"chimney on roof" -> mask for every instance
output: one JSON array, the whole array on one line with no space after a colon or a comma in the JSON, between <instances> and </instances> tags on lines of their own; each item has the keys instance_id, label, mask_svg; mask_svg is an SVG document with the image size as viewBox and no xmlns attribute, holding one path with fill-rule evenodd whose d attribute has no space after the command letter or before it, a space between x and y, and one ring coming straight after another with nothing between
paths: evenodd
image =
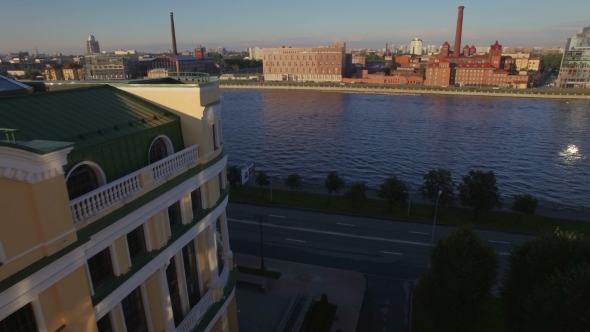
<instances>
[{"instance_id":1,"label":"chimney on roof","mask_svg":"<svg viewBox=\"0 0 590 332\"><path fill-rule=\"evenodd\" d=\"M462 33L462 28L463 18L464 6L459 6L458 9L458 14L456 32L453 54L454 57L459 57L460 53L460 49Z\"/></svg>"},{"instance_id":2,"label":"chimney on roof","mask_svg":"<svg viewBox=\"0 0 590 332\"><path fill-rule=\"evenodd\" d=\"M173 14L174 13L170 12L171 34L172 36L172 41L173 55L177 55L177 49L175 31Z\"/></svg>"}]
</instances>

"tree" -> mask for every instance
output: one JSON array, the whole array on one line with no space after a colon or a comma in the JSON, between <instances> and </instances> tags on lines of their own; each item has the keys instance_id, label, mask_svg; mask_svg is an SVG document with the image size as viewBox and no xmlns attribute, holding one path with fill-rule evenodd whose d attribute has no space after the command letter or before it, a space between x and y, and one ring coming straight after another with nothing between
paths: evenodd
<instances>
[{"instance_id":1,"label":"tree","mask_svg":"<svg viewBox=\"0 0 590 332\"><path fill-rule=\"evenodd\" d=\"M237 183L240 181L241 175L239 168L235 165L232 165L227 167L226 172L227 170L227 177L230 184L230 187L235 189L237 187Z\"/></svg>"},{"instance_id":2,"label":"tree","mask_svg":"<svg viewBox=\"0 0 590 332\"><path fill-rule=\"evenodd\" d=\"M445 238L439 240L431 250L431 269L421 276L414 294L414 299L424 313L428 322L435 331L472 331L482 309L482 304L491 296L490 291L496 279L499 265L499 260L493 248L482 241L474 231L468 226L461 226Z\"/></svg>"},{"instance_id":3,"label":"tree","mask_svg":"<svg viewBox=\"0 0 590 332\"><path fill-rule=\"evenodd\" d=\"M562 232L558 231L554 234L546 235L524 243L516 248L508 259L508 266L501 291L503 306L509 327L514 331L525 331L526 326L537 314L530 310L536 310L532 301L538 300L540 295L534 292L543 292L543 287L552 282L550 278L557 278L563 280L568 273L578 267L590 264L590 240L577 233ZM555 310L561 312L559 301L569 291L565 284L563 289L557 290L560 295L554 293L557 297L547 304ZM581 331L581 329L574 330L558 329L564 331ZM574 305L574 300L567 305ZM590 317L586 311L585 318ZM549 329L541 329L545 331L552 331ZM584 290L587 294L588 290Z\"/></svg>"},{"instance_id":4,"label":"tree","mask_svg":"<svg viewBox=\"0 0 590 332\"><path fill-rule=\"evenodd\" d=\"M423 175L424 182L419 189L421 192L423 197L430 199L434 203L436 203L439 190L442 190L443 194L442 193L439 199L439 204L445 205L449 205L453 203L455 195L454 192L455 183L453 182L450 170L440 168L434 169Z\"/></svg>"},{"instance_id":5,"label":"tree","mask_svg":"<svg viewBox=\"0 0 590 332\"><path fill-rule=\"evenodd\" d=\"M269 177L265 171L259 171L257 176L255 180L258 185L259 186L260 186L263 196L264 196L264 187L269 185L270 183Z\"/></svg>"},{"instance_id":6,"label":"tree","mask_svg":"<svg viewBox=\"0 0 590 332\"><path fill-rule=\"evenodd\" d=\"M330 197L333 192L337 193L344 188L345 184L345 181L341 178L340 177L337 171L330 171L327 175L327 176L324 182L324 186L328 191L329 194L327 200L327 204L329 204Z\"/></svg>"},{"instance_id":7,"label":"tree","mask_svg":"<svg viewBox=\"0 0 590 332\"><path fill-rule=\"evenodd\" d=\"M38 76L42 76L40 72L38 70L32 69L34 70L28 69L24 72L23 80L24 79L34 79Z\"/></svg>"},{"instance_id":8,"label":"tree","mask_svg":"<svg viewBox=\"0 0 590 332\"><path fill-rule=\"evenodd\" d=\"M291 199L293 199L294 195L294 191L299 189L302 183L302 181L301 176L297 173L291 173L284 181L285 185L289 187L292 191L292 194Z\"/></svg>"},{"instance_id":9,"label":"tree","mask_svg":"<svg viewBox=\"0 0 590 332\"><path fill-rule=\"evenodd\" d=\"M518 221L520 221L521 216L524 212L524 214L533 215L535 212L538 204L538 200L533 196L529 194L525 194L521 195L515 195L513 204L511 208L515 212L519 213Z\"/></svg>"},{"instance_id":10,"label":"tree","mask_svg":"<svg viewBox=\"0 0 590 332\"><path fill-rule=\"evenodd\" d=\"M366 192L368 188L366 184L362 182L358 182L353 184L345 194L346 198L352 201L352 206L354 207L356 201L358 201L366 199Z\"/></svg>"},{"instance_id":11,"label":"tree","mask_svg":"<svg viewBox=\"0 0 590 332\"><path fill-rule=\"evenodd\" d=\"M473 207L475 210L475 220L477 220L478 210L490 210L494 207L502 207L502 199L498 188L496 184L496 180L494 172L492 171L485 172L480 170L470 170L468 174L462 177L462 183L458 185L459 193L459 197L462 205Z\"/></svg>"},{"instance_id":12,"label":"tree","mask_svg":"<svg viewBox=\"0 0 590 332\"><path fill-rule=\"evenodd\" d=\"M393 204L397 202L401 203L405 203L408 196L408 188L407 184L396 176L388 176L380 186L377 192L378 197L388 201L389 205L389 211L391 211Z\"/></svg>"}]
</instances>

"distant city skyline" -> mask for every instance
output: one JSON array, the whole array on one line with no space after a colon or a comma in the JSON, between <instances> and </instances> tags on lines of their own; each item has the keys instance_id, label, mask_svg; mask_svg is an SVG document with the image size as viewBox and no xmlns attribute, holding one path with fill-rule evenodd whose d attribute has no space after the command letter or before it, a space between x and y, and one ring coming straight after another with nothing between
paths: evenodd
<instances>
[{"instance_id":1,"label":"distant city skyline","mask_svg":"<svg viewBox=\"0 0 590 332\"><path fill-rule=\"evenodd\" d=\"M415 3L373 2L370 7L356 8L356 2L334 1L315 2L308 0L278 4L274 1L262 0L253 5L230 0L198 3L166 3L146 0L140 4L104 0L99 7L87 2L77 3L56 0L52 2L35 3L34 10L20 2L10 2L3 5L4 16L0 23L0 31L10 32L3 36L0 53L24 51L35 52L35 47L42 53L85 54L88 35L94 35L100 42L102 51L113 51L117 49L133 49L143 52L162 52L171 48L169 22L169 12L174 11L179 52L192 49L199 44L209 48L224 47L228 50L245 50L249 47L271 47L279 45L302 46L329 45L336 41L345 41L348 48L364 48L383 49L386 43L400 45L409 44L415 38L419 38L427 45L440 45L446 41L453 43L458 5L466 5L463 29L463 44L486 46L498 41L505 46L547 47L564 46L568 38L590 24L587 14L585 0L543 1L532 5L499 0L492 6L487 3L476 4L439 2L431 0ZM415 15L396 15L402 12ZM38 17L30 13L43 13Z\"/></svg>"}]
</instances>

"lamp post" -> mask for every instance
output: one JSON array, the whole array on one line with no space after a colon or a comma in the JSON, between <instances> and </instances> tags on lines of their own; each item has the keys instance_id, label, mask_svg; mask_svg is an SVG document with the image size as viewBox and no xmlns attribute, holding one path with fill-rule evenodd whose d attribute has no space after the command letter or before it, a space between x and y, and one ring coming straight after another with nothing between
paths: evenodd
<instances>
[{"instance_id":1,"label":"lamp post","mask_svg":"<svg viewBox=\"0 0 590 332\"><path fill-rule=\"evenodd\" d=\"M433 221L433 226L431 238L431 248L433 245L434 236L436 223L437 209L439 200L442 193L442 190L439 190L435 206L435 211Z\"/></svg>"},{"instance_id":2,"label":"lamp post","mask_svg":"<svg viewBox=\"0 0 590 332\"><path fill-rule=\"evenodd\" d=\"M263 271L267 270L265 268L264 260L263 241L263 229L262 224L263 222L267 222L267 216L265 215L255 215L254 217L255 221L259 221L260 231L260 247L261 255L260 253L261 259L261 270Z\"/></svg>"}]
</instances>

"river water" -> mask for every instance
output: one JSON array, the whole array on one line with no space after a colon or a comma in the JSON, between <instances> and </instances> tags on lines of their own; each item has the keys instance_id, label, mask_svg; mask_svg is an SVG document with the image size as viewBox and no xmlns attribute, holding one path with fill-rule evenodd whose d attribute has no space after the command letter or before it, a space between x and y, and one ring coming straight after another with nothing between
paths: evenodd
<instances>
[{"instance_id":1,"label":"river water","mask_svg":"<svg viewBox=\"0 0 590 332\"><path fill-rule=\"evenodd\" d=\"M472 169L491 170L495 172L501 193L508 198L515 194L530 193L537 197L545 204L559 204L567 206L590 206L590 105L589 101L434 95L410 96L290 90L223 90L223 137L229 148L229 164L241 164L248 161L257 162L257 169L272 170L272 175L284 177L296 171L308 182L322 183L328 170L337 170L346 181L363 181L375 189L387 175L397 175L410 184L413 192L421 183L423 174L430 169L440 167L450 169L456 183L460 182L462 176Z\"/></svg>"}]
</instances>

